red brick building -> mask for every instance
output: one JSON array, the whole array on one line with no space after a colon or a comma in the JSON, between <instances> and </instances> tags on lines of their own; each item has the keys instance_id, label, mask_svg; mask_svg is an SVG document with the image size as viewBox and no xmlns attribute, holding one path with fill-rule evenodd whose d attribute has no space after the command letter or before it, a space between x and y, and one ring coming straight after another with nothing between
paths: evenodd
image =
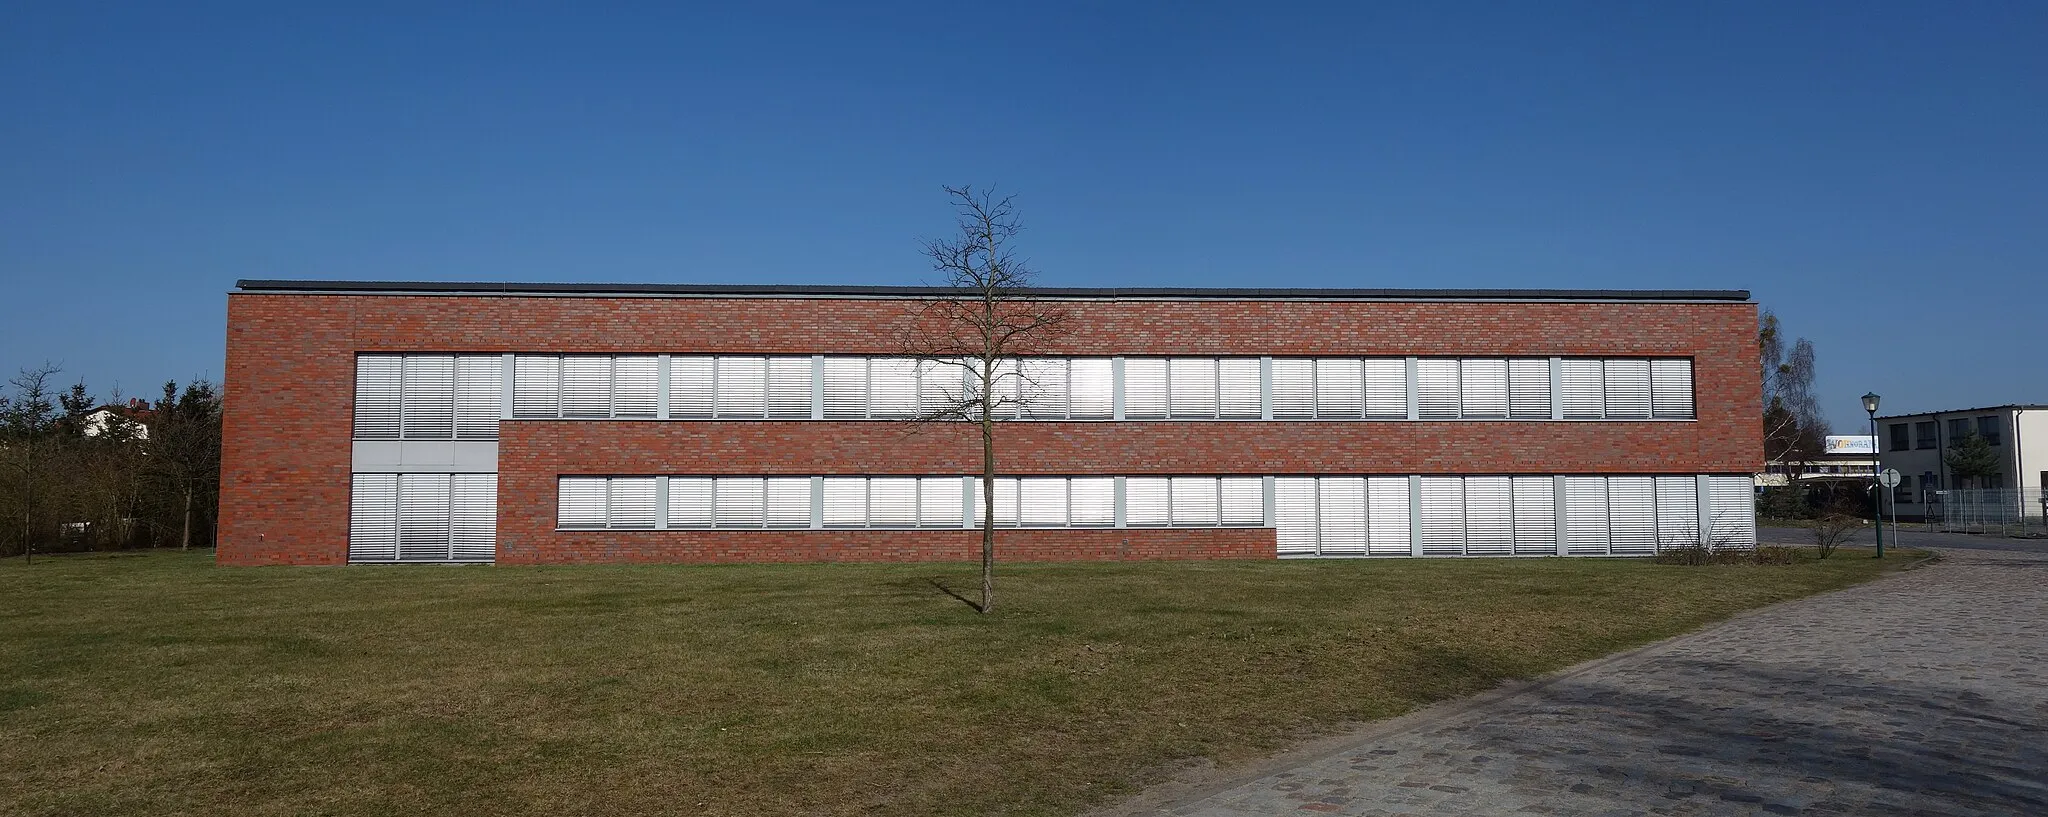
<instances>
[{"instance_id":1,"label":"red brick building","mask_svg":"<svg viewBox=\"0 0 2048 817\"><path fill-rule=\"evenodd\" d=\"M898 337L919 302L940 293L926 288L570 285L245 281L229 297L220 562L230 564L494 561L504 563L971 559L977 550L979 439L969 426L901 422L963 385L961 369L902 357ZM1044 289L1071 316L1059 348L1025 362L1017 417L1000 427L997 510L1002 558L1035 560L1308 556L1641 555L1680 545L1749 546L1754 540L1750 476L1759 466L1756 306L1740 291Z\"/></svg>"}]
</instances>

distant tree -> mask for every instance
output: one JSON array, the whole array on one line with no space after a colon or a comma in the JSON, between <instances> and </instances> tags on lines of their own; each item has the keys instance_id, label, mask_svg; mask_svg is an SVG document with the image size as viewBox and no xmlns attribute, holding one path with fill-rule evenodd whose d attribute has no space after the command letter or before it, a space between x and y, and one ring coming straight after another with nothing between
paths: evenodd
<instances>
[{"instance_id":1,"label":"distant tree","mask_svg":"<svg viewBox=\"0 0 2048 817\"><path fill-rule=\"evenodd\" d=\"M1830 430L1813 387L1817 367L1815 348L1805 337L1795 340L1788 355L1780 322L1775 314L1765 309L1759 317L1758 347L1763 389L1762 422L1765 461L1779 466L1784 471L1788 484L1781 489L1767 489L1765 502L1771 515L1804 515L1806 505L1800 482L1808 465L1825 452L1825 438Z\"/></svg>"},{"instance_id":2,"label":"distant tree","mask_svg":"<svg viewBox=\"0 0 2048 817\"><path fill-rule=\"evenodd\" d=\"M222 433L222 407L219 393L209 381L197 380L180 391L175 381L165 382L161 398L148 410L151 423L144 449L149 453L150 473L166 495L175 499L179 549L187 549L193 543L195 522L205 524L210 532L216 509Z\"/></svg>"},{"instance_id":3,"label":"distant tree","mask_svg":"<svg viewBox=\"0 0 2048 817\"><path fill-rule=\"evenodd\" d=\"M26 561L32 562L32 552L42 530L36 524L43 515L42 503L57 470L60 442L57 432L59 417L50 381L61 369L47 362L43 367L21 370L8 381L14 393L0 401L0 465L7 481L8 493L13 499L11 513L19 522L19 543Z\"/></svg>"},{"instance_id":4,"label":"distant tree","mask_svg":"<svg viewBox=\"0 0 2048 817\"><path fill-rule=\"evenodd\" d=\"M1998 454L1985 439L1974 432L1969 432L1942 456L1951 474L1961 479L1979 480L2002 473L2002 462Z\"/></svg>"},{"instance_id":5,"label":"distant tree","mask_svg":"<svg viewBox=\"0 0 2048 817\"><path fill-rule=\"evenodd\" d=\"M968 187L946 187L956 210L958 233L952 238L927 241L923 251L953 294L921 303L901 344L904 352L929 369L964 368L967 387L955 390L936 389L940 404L923 406L916 422L965 421L978 425L981 453L981 613L992 611L996 538L994 505L997 468L997 423L1013 414L1032 389L1020 358L1046 352L1052 342L1063 336L1068 315L1030 292L1034 274L1010 243L1022 229L1011 198Z\"/></svg>"}]
</instances>

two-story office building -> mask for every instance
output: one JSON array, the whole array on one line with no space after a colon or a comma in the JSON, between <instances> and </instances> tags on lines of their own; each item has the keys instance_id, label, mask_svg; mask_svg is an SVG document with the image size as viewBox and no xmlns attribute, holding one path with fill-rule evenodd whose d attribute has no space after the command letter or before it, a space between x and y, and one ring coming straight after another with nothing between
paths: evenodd
<instances>
[{"instance_id":1,"label":"two-story office building","mask_svg":"<svg viewBox=\"0 0 2048 817\"><path fill-rule=\"evenodd\" d=\"M904 560L972 558L978 551L980 437L964 423L905 423L964 378L959 367L905 357L900 335L926 301L956 294L928 288L244 281L230 294L220 561L226 564L286 563ZM1738 291L1043 289L1032 294L1068 314L1058 346L1026 361L1032 390L1000 428L995 512L1003 558L1038 560L1253 557L1646 555L1675 546L1749 547L1754 541L1751 476L1760 465L1754 304Z\"/></svg>"},{"instance_id":2,"label":"two-story office building","mask_svg":"<svg viewBox=\"0 0 2048 817\"><path fill-rule=\"evenodd\" d=\"M2048 482L2048 405L2020 404L1878 417L1882 468L1899 470L1902 482L1890 492L1897 514L1908 519L1939 515L1946 489L2016 489L2038 501L2040 491ZM1970 434L1983 438L2001 460L2001 473L1984 477L1966 478L1950 473L1946 455ZM2040 512L2030 507L2029 516Z\"/></svg>"}]
</instances>

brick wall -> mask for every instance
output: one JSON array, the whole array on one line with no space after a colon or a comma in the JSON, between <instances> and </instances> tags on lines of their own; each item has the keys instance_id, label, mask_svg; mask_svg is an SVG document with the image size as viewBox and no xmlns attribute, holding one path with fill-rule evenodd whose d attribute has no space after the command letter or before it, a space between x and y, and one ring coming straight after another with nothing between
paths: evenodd
<instances>
[{"instance_id":1,"label":"brick wall","mask_svg":"<svg viewBox=\"0 0 2048 817\"><path fill-rule=\"evenodd\" d=\"M1668 355L1695 358L1697 422L1237 422L1018 423L1006 429L1000 466L1005 473L1753 473L1760 461L1754 304L1142 301L1069 303L1071 333L1054 354L1505 355ZM338 564L346 559L353 355L360 351L890 354L911 307L892 300L396 296L231 294L229 308L220 562L227 564ZM950 532L598 532L553 532L554 476L565 473L965 474L974 470L978 449L964 430L935 429L907 437L899 425L875 422L510 422L501 429L500 544L503 561L600 559L701 560L747 548L745 559L930 558L975 544ZM1006 533L1015 558L1122 558L1126 540L1145 556L1237 555L1246 531L1218 532L1211 542L1194 531L1064 531ZM1267 531L1254 547L1270 556L1273 536Z\"/></svg>"}]
</instances>

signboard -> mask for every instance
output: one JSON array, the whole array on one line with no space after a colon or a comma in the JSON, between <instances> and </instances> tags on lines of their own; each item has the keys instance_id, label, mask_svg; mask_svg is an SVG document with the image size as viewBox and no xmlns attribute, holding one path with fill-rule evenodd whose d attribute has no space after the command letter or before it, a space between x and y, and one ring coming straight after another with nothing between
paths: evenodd
<instances>
[{"instance_id":1,"label":"signboard","mask_svg":"<svg viewBox=\"0 0 2048 817\"><path fill-rule=\"evenodd\" d=\"M1878 475L1877 482L1884 487L1896 487L1901 481L1901 473L1895 469L1886 469Z\"/></svg>"},{"instance_id":2,"label":"signboard","mask_svg":"<svg viewBox=\"0 0 2048 817\"><path fill-rule=\"evenodd\" d=\"M1825 437L1825 453L1831 455L1876 455L1877 451L1876 438L1872 436L1854 435L1830 435Z\"/></svg>"}]
</instances>

